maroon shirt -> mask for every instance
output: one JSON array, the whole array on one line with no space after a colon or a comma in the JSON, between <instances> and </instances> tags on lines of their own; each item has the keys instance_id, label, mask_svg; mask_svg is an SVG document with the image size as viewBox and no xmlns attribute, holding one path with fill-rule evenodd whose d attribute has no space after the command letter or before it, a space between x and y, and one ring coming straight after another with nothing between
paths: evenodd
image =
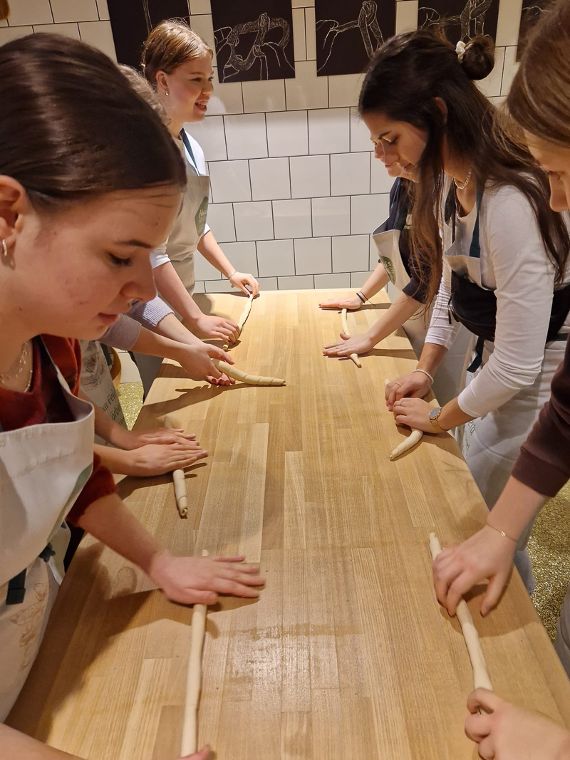
<instances>
[{"instance_id":1,"label":"maroon shirt","mask_svg":"<svg viewBox=\"0 0 570 760\"><path fill-rule=\"evenodd\" d=\"M0 386L0 421L4 430L8 431L46 422L61 422L71 420L71 415L64 397L60 390L59 382L54 368L40 348L40 342L36 339L33 344L33 381L29 392L22 393L5 389ZM43 339L51 357L67 381L73 394L78 394L81 362L81 351L78 341L44 335ZM81 492L67 518L72 523L76 522L91 503L98 499L115 491L114 480L109 470L101 465L99 458L95 455L92 475Z\"/></svg>"},{"instance_id":2,"label":"maroon shirt","mask_svg":"<svg viewBox=\"0 0 570 760\"><path fill-rule=\"evenodd\" d=\"M535 491L546 496L554 496L564 485L570 477L570 338L568 338L564 359L553 378L550 399L541 410L539 417L523 446L513 469L512 474L515 478Z\"/></svg>"}]
</instances>

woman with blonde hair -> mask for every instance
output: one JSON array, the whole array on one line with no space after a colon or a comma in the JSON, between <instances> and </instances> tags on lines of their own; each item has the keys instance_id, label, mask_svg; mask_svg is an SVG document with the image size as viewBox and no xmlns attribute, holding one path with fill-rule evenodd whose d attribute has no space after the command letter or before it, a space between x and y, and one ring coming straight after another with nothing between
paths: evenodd
<instances>
[{"instance_id":1,"label":"woman with blonde hair","mask_svg":"<svg viewBox=\"0 0 570 760\"><path fill-rule=\"evenodd\" d=\"M233 321L203 314L191 296L195 285L194 256L197 250L236 287L246 294L258 294L259 286L253 275L237 271L222 251L206 221L209 195L209 180L205 158L201 147L185 128L185 124L203 120L207 112L207 105L213 89L212 51L201 38L182 21L168 20L160 23L151 31L144 45L142 57L142 67L145 76L154 89L167 115L168 127L184 159L187 173L187 184L182 207L171 234L161 250L154 255L155 278L159 291L192 331L201 336L226 340L237 339L237 326Z\"/></svg>"}]
</instances>

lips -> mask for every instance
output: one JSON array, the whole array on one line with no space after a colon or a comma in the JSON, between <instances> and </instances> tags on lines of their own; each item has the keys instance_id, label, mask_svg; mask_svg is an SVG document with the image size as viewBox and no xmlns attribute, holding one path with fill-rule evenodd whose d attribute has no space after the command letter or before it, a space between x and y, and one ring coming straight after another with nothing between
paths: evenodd
<instances>
[{"instance_id":1,"label":"lips","mask_svg":"<svg viewBox=\"0 0 570 760\"><path fill-rule=\"evenodd\" d=\"M202 112L206 113L207 109L207 101L202 101L198 102L198 100L195 104L196 108Z\"/></svg>"}]
</instances>

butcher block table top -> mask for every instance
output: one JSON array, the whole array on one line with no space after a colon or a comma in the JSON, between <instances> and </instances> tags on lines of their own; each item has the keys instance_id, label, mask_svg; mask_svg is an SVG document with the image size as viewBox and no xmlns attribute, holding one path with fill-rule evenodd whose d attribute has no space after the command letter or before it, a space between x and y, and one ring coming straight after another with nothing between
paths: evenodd
<instances>
[{"instance_id":1,"label":"butcher block table top","mask_svg":"<svg viewBox=\"0 0 570 760\"><path fill-rule=\"evenodd\" d=\"M230 350L238 367L251 373L286 377L287 386L214 388L187 379L177 364L164 364L136 424L143 429L168 419L196 433L210 457L190 470L187 479L190 508L187 521L178 516L171 478L125 479L118 488L131 509L156 537L179 553L241 554L260 562L268 584L257 602L225 598L208 612L198 744L210 743L220 760L266 760L312 758L322 760L460 760L477 756L463 732L467 694L472 690L472 672L460 626L435 603L427 535L435 530L444 545L464 539L485 522L485 505L451 436L427 436L417 448L391 463L388 454L407 432L396 428L383 400L384 381L416 366L407 338L392 335L357 367L350 361L323 358L321 348L340 334L340 314L318 310L317 303L338 291L263 292L254 302L239 345ZM83 543L62 586L38 660L10 718L10 724L65 751L93 760L175 760L179 755L192 610L166 601L133 566L88 537ZM483 620L478 613L479 597L470 602L496 692L570 726L570 685L517 574L497 610ZM198 297L202 308L238 319L246 299L233 294ZM348 318L352 332L361 332L388 306L383 296Z\"/></svg>"}]
</instances>

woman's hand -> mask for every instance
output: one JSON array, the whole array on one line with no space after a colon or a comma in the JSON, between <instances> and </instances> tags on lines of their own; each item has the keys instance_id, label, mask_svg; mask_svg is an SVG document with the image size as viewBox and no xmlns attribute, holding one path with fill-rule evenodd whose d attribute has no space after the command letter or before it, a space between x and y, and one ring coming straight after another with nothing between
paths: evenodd
<instances>
[{"instance_id":1,"label":"woman's hand","mask_svg":"<svg viewBox=\"0 0 570 760\"><path fill-rule=\"evenodd\" d=\"M413 372L406 375L402 376L390 382L386 385L385 392L386 405L389 411L393 411L394 402L404 397L409 397L424 398L429 392L432 384L429 378L421 372Z\"/></svg>"},{"instance_id":2,"label":"woman's hand","mask_svg":"<svg viewBox=\"0 0 570 760\"><path fill-rule=\"evenodd\" d=\"M323 350L323 355L331 357L348 357L353 353L360 355L365 354L371 350L374 346L372 339L367 335L356 336L350 337L344 333L339 334L343 342L325 346Z\"/></svg>"},{"instance_id":3,"label":"woman's hand","mask_svg":"<svg viewBox=\"0 0 570 760\"><path fill-rule=\"evenodd\" d=\"M254 294L254 297L258 295L260 289L258 281L250 274L236 271L228 278L233 286L238 288L246 295Z\"/></svg>"},{"instance_id":4,"label":"woman's hand","mask_svg":"<svg viewBox=\"0 0 570 760\"><path fill-rule=\"evenodd\" d=\"M567 760L570 756L570 732L539 714L522 709L504 700L492 692L485 689L477 689L469 695L467 705L470 714L465 720L465 731L468 737L478 744L479 756L485 760L518 760L536 758L542 760Z\"/></svg>"},{"instance_id":5,"label":"woman's hand","mask_svg":"<svg viewBox=\"0 0 570 760\"><path fill-rule=\"evenodd\" d=\"M183 469L206 457L208 452L203 450L196 441L187 441L186 444L178 443L146 444L129 452L129 461L125 463L123 469L125 474L140 477L148 477L161 475L177 469Z\"/></svg>"},{"instance_id":6,"label":"woman's hand","mask_svg":"<svg viewBox=\"0 0 570 760\"><path fill-rule=\"evenodd\" d=\"M235 384L235 379L228 377L224 372L217 378L209 375L206 379L210 384L219 387L224 387L229 386Z\"/></svg>"},{"instance_id":7,"label":"woman's hand","mask_svg":"<svg viewBox=\"0 0 570 760\"><path fill-rule=\"evenodd\" d=\"M392 410L395 418L396 424L400 425L404 425L410 428L433 434L438 432L429 420L429 414L432 408L427 402L420 398L403 398L394 402Z\"/></svg>"},{"instance_id":8,"label":"woman's hand","mask_svg":"<svg viewBox=\"0 0 570 760\"><path fill-rule=\"evenodd\" d=\"M363 304L361 300L356 296L344 299L336 299L319 303L319 307L322 309L332 309L341 310L345 308L348 310L358 310Z\"/></svg>"},{"instance_id":9,"label":"woman's hand","mask_svg":"<svg viewBox=\"0 0 570 760\"><path fill-rule=\"evenodd\" d=\"M216 339L231 343L237 342L239 335L238 325L232 320L222 317L202 314L191 322L191 330L202 338Z\"/></svg>"},{"instance_id":10,"label":"woman's hand","mask_svg":"<svg viewBox=\"0 0 570 760\"><path fill-rule=\"evenodd\" d=\"M202 603L211 604L216 602L219 594L223 594L256 599L259 595L259 589L266 583L260 574L258 565L243 563L244 556L228 557L180 557L171 555L167 550L163 550L152 557L148 574L171 601L186 604Z\"/></svg>"},{"instance_id":11,"label":"woman's hand","mask_svg":"<svg viewBox=\"0 0 570 760\"><path fill-rule=\"evenodd\" d=\"M196 439L195 434L186 433L183 429L177 428L172 428L160 427L158 428L141 431L131 430L124 430L120 442L115 444L119 447L128 450L136 449L151 444L185 444Z\"/></svg>"},{"instance_id":12,"label":"woman's hand","mask_svg":"<svg viewBox=\"0 0 570 760\"><path fill-rule=\"evenodd\" d=\"M448 610L449 614L454 615L458 604L465 593L486 579L490 580L481 603L481 614L485 615L497 604L511 575L516 545L514 541L488 526L486 526L458 546L446 548L438 555L433 564L433 576L436 595L440 603Z\"/></svg>"},{"instance_id":13,"label":"woman's hand","mask_svg":"<svg viewBox=\"0 0 570 760\"><path fill-rule=\"evenodd\" d=\"M215 380L222 378L222 374L214 365L212 359L216 359L224 361L230 364L234 363L233 358L219 347L201 342L198 344L181 344L177 349L174 357L180 364L188 376L195 380L200 380L212 378Z\"/></svg>"}]
</instances>

